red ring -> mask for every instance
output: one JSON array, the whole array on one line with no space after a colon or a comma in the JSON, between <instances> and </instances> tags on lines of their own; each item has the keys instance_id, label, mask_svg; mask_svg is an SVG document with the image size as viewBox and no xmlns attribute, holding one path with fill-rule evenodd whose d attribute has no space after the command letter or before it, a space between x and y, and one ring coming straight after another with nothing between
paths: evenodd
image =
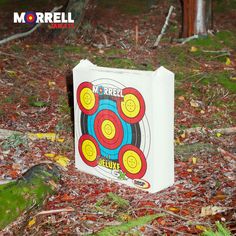
<instances>
[{"instance_id":1,"label":"red ring","mask_svg":"<svg viewBox=\"0 0 236 236\"><path fill-rule=\"evenodd\" d=\"M146 159L143 153L140 149L133 145L128 144L128 145L123 146L119 152L118 158L121 170L126 174L126 176L132 179L138 179L142 178L145 174L147 169L147 164ZM142 165L140 170L139 172L135 174L128 172L123 163L123 156L126 151L129 151L127 150L131 150L137 153L139 156L141 160Z\"/></svg>"},{"instance_id":2,"label":"red ring","mask_svg":"<svg viewBox=\"0 0 236 236\"><path fill-rule=\"evenodd\" d=\"M35 20L35 16L32 14L28 14L27 17L27 21L29 22L33 22ZM29 18L32 17L32 19Z\"/></svg>"},{"instance_id":3,"label":"red ring","mask_svg":"<svg viewBox=\"0 0 236 236\"><path fill-rule=\"evenodd\" d=\"M123 112L121 108L121 104L122 100L120 99L119 98L117 106L119 114L122 118L122 119L131 124L134 124L139 122L143 117L145 113L145 103L143 97L140 93L140 92L133 88L128 87L128 88L123 89L122 93L124 94L122 95L131 94L132 94L136 96L139 101L140 105L140 110L137 116L133 118L127 117Z\"/></svg>"},{"instance_id":4,"label":"red ring","mask_svg":"<svg viewBox=\"0 0 236 236\"><path fill-rule=\"evenodd\" d=\"M87 88L91 89L92 91L93 87L93 84L89 82L85 82L81 83L77 89L77 102L81 111L85 114L87 115L91 115L97 111L99 104L99 98L98 94L94 94L95 96L95 104L93 108L89 110L85 109L80 100L80 94L82 90L82 89Z\"/></svg>"},{"instance_id":5,"label":"red ring","mask_svg":"<svg viewBox=\"0 0 236 236\"><path fill-rule=\"evenodd\" d=\"M94 128L96 136L100 143L105 147L111 149L115 149L121 145L123 138L123 128L120 120L117 115L113 112L109 110L105 109L105 110L100 111L97 115L94 122ZM102 132L101 127L104 120L109 120L114 124L116 131L115 136L111 139L107 139Z\"/></svg>"},{"instance_id":6,"label":"red ring","mask_svg":"<svg viewBox=\"0 0 236 236\"><path fill-rule=\"evenodd\" d=\"M84 135L82 135L79 140L78 145L79 153L83 161L88 165L92 167L94 167L98 165L98 158L97 158L93 161L89 161L86 159L82 150L82 145L85 140L89 140L92 141L96 148L97 153L97 157L101 157L100 150L99 146L96 140L91 136L87 134Z\"/></svg>"}]
</instances>

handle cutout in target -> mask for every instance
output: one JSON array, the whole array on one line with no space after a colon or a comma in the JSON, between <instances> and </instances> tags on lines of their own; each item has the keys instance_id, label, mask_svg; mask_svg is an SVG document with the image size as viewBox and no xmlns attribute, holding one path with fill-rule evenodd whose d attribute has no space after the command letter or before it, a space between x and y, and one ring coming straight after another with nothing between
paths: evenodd
<instances>
[{"instance_id":1,"label":"handle cutout in target","mask_svg":"<svg viewBox=\"0 0 236 236\"><path fill-rule=\"evenodd\" d=\"M119 182L151 192L156 192L173 184L174 180L173 128L174 112L173 104L174 98L174 74L162 67L153 72L117 69L98 67L86 60L82 60L73 70L75 121L75 154L76 166L79 170L104 178Z\"/></svg>"}]
</instances>

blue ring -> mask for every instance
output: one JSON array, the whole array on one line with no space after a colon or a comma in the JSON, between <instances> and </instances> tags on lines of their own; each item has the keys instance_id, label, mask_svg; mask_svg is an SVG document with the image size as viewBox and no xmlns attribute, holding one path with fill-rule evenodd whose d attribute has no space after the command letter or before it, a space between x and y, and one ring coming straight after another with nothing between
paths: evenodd
<instances>
[{"instance_id":1,"label":"blue ring","mask_svg":"<svg viewBox=\"0 0 236 236\"><path fill-rule=\"evenodd\" d=\"M105 157L109 156L110 160L118 160L118 154L121 148L122 147L127 144L131 144L132 140L132 132L131 125L124 121L120 116L117 109L116 102L108 99L101 99L99 103L99 106L97 111L93 115L89 115L88 118L88 124L87 122L88 128L88 134L95 138L99 145L101 153L101 156ZM114 149L109 149L105 147L101 144L96 136L94 126L95 119L97 115L100 111L105 110L105 109L114 112L118 117L121 122L123 129L123 138L122 142L118 148Z\"/></svg>"}]
</instances>

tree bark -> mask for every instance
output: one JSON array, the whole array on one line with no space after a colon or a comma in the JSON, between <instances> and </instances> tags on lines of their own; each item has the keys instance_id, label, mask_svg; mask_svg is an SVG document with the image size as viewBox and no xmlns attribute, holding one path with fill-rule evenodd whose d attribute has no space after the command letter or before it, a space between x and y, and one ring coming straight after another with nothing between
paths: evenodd
<instances>
[{"instance_id":1,"label":"tree bark","mask_svg":"<svg viewBox=\"0 0 236 236\"><path fill-rule=\"evenodd\" d=\"M90 0L68 0L68 3L66 7L66 11L67 13L70 12L72 13L72 19L74 19L74 28L70 29L68 29L68 36L74 38L76 37L76 33L78 30L84 17L85 9L89 1Z\"/></svg>"},{"instance_id":2,"label":"tree bark","mask_svg":"<svg viewBox=\"0 0 236 236\"><path fill-rule=\"evenodd\" d=\"M183 25L182 36L185 37L189 37L195 35L207 35L209 29L212 29L212 0L182 0L183 10Z\"/></svg>"},{"instance_id":3,"label":"tree bark","mask_svg":"<svg viewBox=\"0 0 236 236\"><path fill-rule=\"evenodd\" d=\"M23 177L14 182L11 182L0 186L0 230L4 228L9 224L15 220L24 212L32 208L33 206L42 204L48 195L53 194L55 191L58 183L60 179L60 175L59 168L55 164L49 163L51 164L40 164L33 167L26 172Z\"/></svg>"}]
</instances>

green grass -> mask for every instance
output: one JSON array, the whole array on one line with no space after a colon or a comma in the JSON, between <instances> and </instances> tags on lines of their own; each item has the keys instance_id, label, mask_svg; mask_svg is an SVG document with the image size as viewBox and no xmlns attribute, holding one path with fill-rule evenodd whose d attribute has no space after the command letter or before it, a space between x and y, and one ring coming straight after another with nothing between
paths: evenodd
<instances>
[{"instance_id":1,"label":"green grass","mask_svg":"<svg viewBox=\"0 0 236 236\"><path fill-rule=\"evenodd\" d=\"M236 93L236 82L230 78L234 75L229 71L216 71L207 73L202 71L201 65L205 63L209 64L213 61L215 62L222 63L222 66L226 66L225 63L227 57L231 58L231 55L227 55L227 53L221 51L224 50L229 51L236 48L235 41L236 35L234 32L226 31L221 31L214 36L210 36L190 41L190 42L182 46L172 46L168 48L159 49L158 55L158 59L159 63L175 73L176 96L182 95L186 96L189 92L189 89L183 85L187 82L192 83L191 92L197 97L201 96L202 92L200 88L206 85L215 85L220 84L232 93ZM191 52L190 50L193 46L197 48L197 52ZM194 83L199 80L197 84Z\"/></svg>"},{"instance_id":2,"label":"green grass","mask_svg":"<svg viewBox=\"0 0 236 236\"><path fill-rule=\"evenodd\" d=\"M66 96L62 96L62 94L58 99L58 109L60 113L66 114L70 114L71 110L70 106L69 106L67 97Z\"/></svg>"},{"instance_id":3,"label":"green grass","mask_svg":"<svg viewBox=\"0 0 236 236\"><path fill-rule=\"evenodd\" d=\"M91 59L91 61L95 64L99 66L108 67L122 68L129 69L137 69L137 66L133 60L126 58L120 58L108 59L105 57L96 57Z\"/></svg>"},{"instance_id":4,"label":"green grass","mask_svg":"<svg viewBox=\"0 0 236 236\"><path fill-rule=\"evenodd\" d=\"M116 226L112 226L106 227L102 230L96 234L93 235L98 236L117 236L125 234L123 233L127 233L131 230L136 227L140 227L151 222L153 220L159 217L163 217L165 215L163 214L156 214L154 215L149 215L137 218L138 219L134 219Z\"/></svg>"},{"instance_id":5,"label":"green grass","mask_svg":"<svg viewBox=\"0 0 236 236\"><path fill-rule=\"evenodd\" d=\"M213 10L217 12L217 13L221 13L231 10L235 10L236 8L236 1L234 0L215 0L215 6Z\"/></svg>"},{"instance_id":6,"label":"green grass","mask_svg":"<svg viewBox=\"0 0 236 236\"><path fill-rule=\"evenodd\" d=\"M141 13L146 12L148 9L148 1L146 0L128 0L130 1L122 0L116 1L104 0L100 0L99 2L99 6L100 6L103 8L108 8L106 9L114 8L118 9L121 13L132 15L137 15Z\"/></svg>"},{"instance_id":7,"label":"green grass","mask_svg":"<svg viewBox=\"0 0 236 236\"><path fill-rule=\"evenodd\" d=\"M120 208L125 208L129 206L129 201L128 201L124 199L118 195L111 192L107 194L108 199L111 201Z\"/></svg>"},{"instance_id":8,"label":"green grass","mask_svg":"<svg viewBox=\"0 0 236 236\"><path fill-rule=\"evenodd\" d=\"M0 110L0 118L4 116L5 114L5 113L1 108Z\"/></svg>"},{"instance_id":9,"label":"green grass","mask_svg":"<svg viewBox=\"0 0 236 236\"><path fill-rule=\"evenodd\" d=\"M114 48L110 48L112 49L105 50L105 54L106 56L110 56L113 57L111 56L126 55L127 53L127 51L123 49Z\"/></svg>"},{"instance_id":10,"label":"green grass","mask_svg":"<svg viewBox=\"0 0 236 236\"><path fill-rule=\"evenodd\" d=\"M58 54L62 54L67 52L71 53L75 53L82 54L86 53L87 51L82 47L70 45L63 46L57 45L53 47L53 51L57 53Z\"/></svg>"},{"instance_id":11,"label":"green grass","mask_svg":"<svg viewBox=\"0 0 236 236\"><path fill-rule=\"evenodd\" d=\"M4 6L3 5L7 4L8 0L0 0L0 6Z\"/></svg>"},{"instance_id":12,"label":"green grass","mask_svg":"<svg viewBox=\"0 0 236 236\"><path fill-rule=\"evenodd\" d=\"M40 99L38 96L34 95L32 97L31 95L28 99L28 104L33 107L46 107L50 105L49 102L46 102Z\"/></svg>"},{"instance_id":13,"label":"green grass","mask_svg":"<svg viewBox=\"0 0 236 236\"><path fill-rule=\"evenodd\" d=\"M16 53L20 53L24 50L23 49L21 46L14 44L11 46L11 49Z\"/></svg>"},{"instance_id":14,"label":"green grass","mask_svg":"<svg viewBox=\"0 0 236 236\"><path fill-rule=\"evenodd\" d=\"M221 31L216 34L216 39L222 42L223 44L224 45L230 48L235 49L236 49L235 39L236 37L236 32L230 31Z\"/></svg>"},{"instance_id":15,"label":"green grass","mask_svg":"<svg viewBox=\"0 0 236 236\"><path fill-rule=\"evenodd\" d=\"M230 73L226 71L222 71L224 72L213 72L203 75L202 80L201 78L201 82L203 85L214 84L220 84L231 92L234 93L236 93L236 81L231 80L230 77Z\"/></svg>"},{"instance_id":16,"label":"green grass","mask_svg":"<svg viewBox=\"0 0 236 236\"><path fill-rule=\"evenodd\" d=\"M227 47L234 49L235 49L235 40L236 34L235 32L227 31L221 31L215 34L217 35L214 36L210 36L204 37L190 41L188 45L195 46L199 48L199 49L212 50L222 50L222 48Z\"/></svg>"},{"instance_id":17,"label":"green grass","mask_svg":"<svg viewBox=\"0 0 236 236\"><path fill-rule=\"evenodd\" d=\"M208 230L207 230L200 235L204 236L231 236L232 234L230 232L226 227L227 226L225 226L219 222L216 222L217 231L216 229L215 233L212 229Z\"/></svg>"}]
</instances>

